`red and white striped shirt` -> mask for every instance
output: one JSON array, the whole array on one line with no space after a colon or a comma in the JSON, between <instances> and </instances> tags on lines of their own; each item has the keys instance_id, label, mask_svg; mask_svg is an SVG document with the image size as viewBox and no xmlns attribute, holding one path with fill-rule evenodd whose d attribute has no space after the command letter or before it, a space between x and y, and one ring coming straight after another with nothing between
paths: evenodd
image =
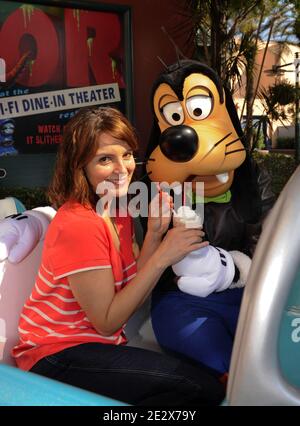
<instances>
[{"instance_id":1,"label":"red and white striped shirt","mask_svg":"<svg viewBox=\"0 0 300 426\"><path fill-rule=\"evenodd\" d=\"M97 342L113 344L121 344L127 341L122 327L111 336L103 336L97 332L74 297L68 282L68 276L82 271L96 269L111 268L115 282L115 292L121 290L136 274L136 264L132 250L133 228L131 217L116 217L115 222L119 232L120 244L120 252L116 249L110 232L105 222L94 210L86 208L78 203L68 202L60 208L50 225L45 239L42 260L33 290L23 308L19 324L19 344L13 348L12 352L17 364L21 369L28 370L38 361L42 358L72 346L87 342Z\"/></svg>"}]
</instances>

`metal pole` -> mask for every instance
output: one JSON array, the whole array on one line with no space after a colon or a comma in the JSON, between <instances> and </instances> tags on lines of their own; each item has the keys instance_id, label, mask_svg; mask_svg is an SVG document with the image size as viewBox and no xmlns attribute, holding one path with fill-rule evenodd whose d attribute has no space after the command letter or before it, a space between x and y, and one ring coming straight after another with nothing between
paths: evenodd
<instances>
[{"instance_id":1,"label":"metal pole","mask_svg":"<svg viewBox=\"0 0 300 426\"><path fill-rule=\"evenodd\" d=\"M296 105L295 126L295 149L296 147L295 158L298 165L300 162L300 127L299 129L300 122L299 111L300 113L299 104L299 75L300 71L299 67L300 65L299 52L296 52L295 55L295 86L296 90L295 101Z\"/></svg>"}]
</instances>

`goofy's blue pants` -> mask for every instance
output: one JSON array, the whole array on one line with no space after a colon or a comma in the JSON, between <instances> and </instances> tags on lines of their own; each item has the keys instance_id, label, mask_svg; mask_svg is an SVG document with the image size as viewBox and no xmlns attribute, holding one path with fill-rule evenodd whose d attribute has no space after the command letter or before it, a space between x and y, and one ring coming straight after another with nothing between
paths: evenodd
<instances>
[{"instance_id":1,"label":"goofy's blue pants","mask_svg":"<svg viewBox=\"0 0 300 426\"><path fill-rule=\"evenodd\" d=\"M157 290L153 292L152 301L152 323L155 335L160 345L166 350L175 352L210 368L221 374L229 371L230 360L232 351L233 341L236 329L242 296L244 289L236 288L217 293L213 293L204 298L194 296L178 291L161 292Z\"/></svg>"}]
</instances>

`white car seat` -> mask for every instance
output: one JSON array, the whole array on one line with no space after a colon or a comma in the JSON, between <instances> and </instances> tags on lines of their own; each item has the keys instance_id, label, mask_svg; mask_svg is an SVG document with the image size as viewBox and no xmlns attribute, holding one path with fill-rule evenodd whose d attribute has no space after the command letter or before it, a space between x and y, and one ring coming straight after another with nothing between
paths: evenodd
<instances>
[{"instance_id":1,"label":"white car seat","mask_svg":"<svg viewBox=\"0 0 300 426\"><path fill-rule=\"evenodd\" d=\"M6 260L0 263L0 362L12 365L16 364L10 354L11 349L18 342L18 326L19 316L25 301L31 292L40 261L43 241L40 241L32 252L21 262L17 264L12 264Z\"/></svg>"},{"instance_id":2,"label":"white car seat","mask_svg":"<svg viewBox=\"0 0 300 426\"><path fill-rule=\"evenodd\" d=\"M10 354L12 347L18 342L18 324L20 313L25 301L31 292L40 263L43 241L40 241L34 249L24 260L17 264L13 264L6 260L0 263L0 363L15 365L14 360ZM125 329L127 337L129 341L128 345L138 347L146 348L157 351L161 351L154 335L149 314L150 310L150 299L142 306L128 322Z\"/></svg>"}]
</instances>

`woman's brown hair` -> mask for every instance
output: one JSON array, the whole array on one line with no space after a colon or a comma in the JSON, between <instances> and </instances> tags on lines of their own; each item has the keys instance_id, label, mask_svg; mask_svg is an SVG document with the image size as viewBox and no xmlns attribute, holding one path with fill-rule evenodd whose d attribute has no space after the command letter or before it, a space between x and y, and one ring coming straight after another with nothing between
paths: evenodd
<instances>
[{"instance_id":1,"label":"woman's brown hair","mask_svg":"<svg viewBox=\"0 0 300 426\"><path fill-rule=\"evenodd\" d=\"M87 164L95 155L98 148L98 138L101 133L107 133L117 139L123 140L131 147L133 151L137 150L138 144L136 134L132 126L120 111L107 107L99 108L82 108L78 112L67 124L64 129L63 140L59 147L57 157L53 178L48 191L49 199L55 208L59 207L68 200L73 200L87 206L94 206L98 199L87 179L84 169Z\"/></svg>"}]
</instances>

